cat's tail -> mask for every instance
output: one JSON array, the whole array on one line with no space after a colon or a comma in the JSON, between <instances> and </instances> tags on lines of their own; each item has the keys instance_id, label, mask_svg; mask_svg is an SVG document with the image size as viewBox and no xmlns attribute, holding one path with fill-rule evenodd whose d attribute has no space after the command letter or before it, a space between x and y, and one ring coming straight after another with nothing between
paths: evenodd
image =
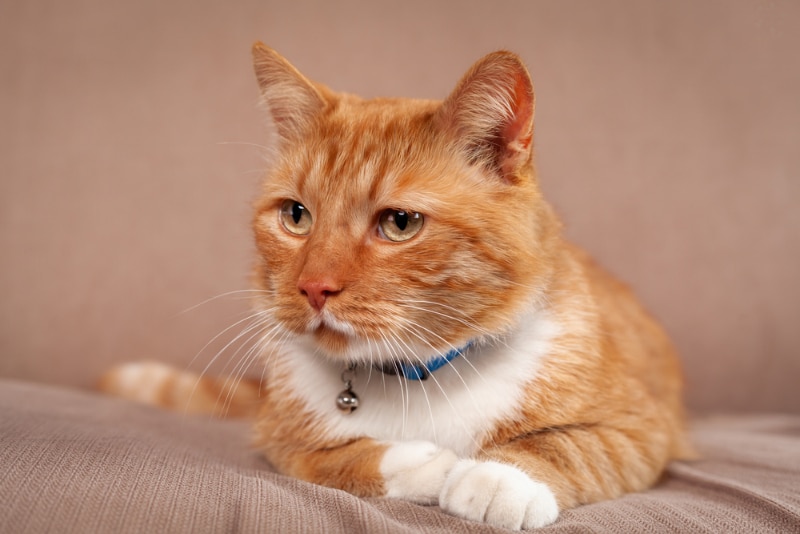
<instances>
[{"instance_id":1,"label":"cat's tail","mask_svg":"<svg viewBox=\"0 0 800 534\"><path fill-rule=\"evenodd\" d=\"M100 391L116 396L159 407L190 414L205 414L223 417L244 417L253 415L258 411L260 393L259 380L208 377L202 376L155 362L138 362L120 365L105 373L98 382L97 386Z\"/></svg>"}]
</instances>

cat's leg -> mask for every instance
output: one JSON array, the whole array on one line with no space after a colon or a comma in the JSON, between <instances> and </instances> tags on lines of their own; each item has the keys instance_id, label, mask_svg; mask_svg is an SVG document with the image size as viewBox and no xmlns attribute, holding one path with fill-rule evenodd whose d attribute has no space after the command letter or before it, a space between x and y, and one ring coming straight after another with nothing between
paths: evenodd
<instances>
[{"instance_id":1,"label":"cat's leg","mask_svg":"<svg viewBox=\"0 0 800 534\"><path fill-rule=\"evenodd\" d=\"M360 438L341 444L327 444L312 450L300 448L282 448L278 450L270 446L266 452L268 459L283 473L315 483L344 490L361 497L377 497L382 496L407 500L421 504L436 504L448 473L458 460L454 452L425 441L383 442L367 438Z\"/></svg>"},{"instance_id":2,"label":"cat's leg","mask_svg":"<svg viewBox=\"0 0 800 534\"><path fill-rule=\"evenodd\" d=\"M656 481L668 460L668 444L658 432L651 433L649 441L631 434L630 430L610 427L576 425L571 427L542 430L483 451L477 459L461 460L450 471L440 496L440 507L454 515L512 529L536 528L554 522L561 510L581 504L617 497L627 492L645 489Z\"/></svg>"},{"instance_id":3,"label":"cat's leg","mask_svg":"<svg viewBox=\"0 0 800 534\"><path fill-rule=\"evenodd\" d=\"M553 493L546 484L534 480L519 468L500 462L458 458L453 452L426 441L382 442L367 438L361 438L338 445L327 445L314 450L281 447L283 454L275 455L276 448L266 454L281 472L311 482L344 490L362 497L391 497L427 505L439 504L446 512L467 519L513 529L532 528L552 523L558 516L559 508Z\"/></svg>"},{"instance_id":4,"label":"cat's leg","mask_svg":"<svg viewBox=\"0 0 800 534\"><path fill-rule=\"evenodd\" d=\"M454 452L447 449L441 449L431 442L421 441L409 441L391 443L385 451L380 464L380 470L384 480L386 497L399 498L422 504L438 504L439 496L442 490L446 477L458 460Z\"/></svg>"},{"instance_id":5,"label":"cat's leg","mask_svg":"<svg viewBox=\"0 0 800 534\"><path fill-rule=\"evenodd\" d=\"M467 519L512 529L533 528L550 524L558 517L559 507L553 492L547 484L535 480L524 471L508 463L488 460L459 459L453 452L426 441L380 442L365 437L337 445L327 445L315 450L284 449L286 455L277 457L269 453L270 460L284 473L315 483L344 490L362 497L382 496L402 499L426 505L439 504L446 512Z\"/></svg>"}]
</instances>

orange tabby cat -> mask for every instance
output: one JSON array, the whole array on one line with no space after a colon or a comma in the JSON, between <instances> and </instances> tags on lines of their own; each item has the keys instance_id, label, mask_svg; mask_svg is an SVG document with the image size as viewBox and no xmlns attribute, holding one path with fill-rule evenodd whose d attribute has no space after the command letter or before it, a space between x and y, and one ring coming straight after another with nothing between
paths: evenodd
<instances>
[{"instance_id":1,"label":"orange tabby cat","mask_svg":"<svg viewBox=\"0 0 800 534\"><path fill-rule=\"evenodd\" d=\"M257 202L253 224L259 253L255 279L268 375L262 391L251 385L234 404L245 411L247 401L261 396L256 422L257 442L271 463L284 473L363 496L384 496L437 505L456 516L514 529L539 527L556 521L560 510L645 489L656 482L671 459L685 455L680 368L666 335L623 286L562 237L560 221L542 197L532 161L534 94L528 72L516 54L496 51L475 63L444 102L381 98L367 101L311 82L274 51L258 42L253 49L258 84L279 135L279 153ZM104 389L163 404L211 410L221 385L206 377L195 390L195 378L150 363L120 368L104 378Z\"/></svg>"}]
</instances>

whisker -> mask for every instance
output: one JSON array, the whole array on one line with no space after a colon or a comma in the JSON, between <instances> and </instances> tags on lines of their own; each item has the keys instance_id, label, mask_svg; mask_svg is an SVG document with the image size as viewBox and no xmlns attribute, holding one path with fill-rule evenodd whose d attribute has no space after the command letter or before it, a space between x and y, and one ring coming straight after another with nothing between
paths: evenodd
<instances>
[{"instance_id":1,"label":"whisker","mask_svg":"<svg viewBox=\"0 0 800 534\"><path fill-rule=\"evenodd\" d=\"M201 381L210 368L214 363L229 347L255 328L257 328L271 311L269 310L261 310L253 313L241 320L228 327L218 334L201 349L195 356L187 367L188 370L197 358L208 346L222 335L230 330L234 327L246 321L251 321L250 325L238 334L216 353L207 364L199 375L190 393L189 400L193 397Z\"/></svg>"},{"instance_id":2,"label":"whisker","mask_svg":"<svg viewBox=\"0 0 800 534\"><path fill-rule=\"evenodd\" d=\"M269 292L265 290L257 289L240 289L226 292L206 299L175 314L176 317L185 314L194 310L213 301L233 295L243 293L260 293L269 294Z\"/></svg>"},{"instance_id":3,"label":"whisker","mask_svg":"<svg viewBox=\"0 0 800 534\"><path fill-rule=\"evenodd\" d=\"M432 405L423 381L418 381L419 384L425 398L430 418L434 444L439 442L438 441L436 430L436 420L433 411ZM424 362L418 357L414 355L414 351L401 339L394 335L391 336L399 343L405 346L408 352L424 366ZM406 384L409 389L411 384Z\"/></svg>"},{"instance_id":4,"label":"whisker","mask_svg":"<svg viewBox=\"0 0 800 534\"><path fill-rule=\"evenodd\" d=\"M292 335L289 331L284 331L278 324L278 329L274 335L270 339L262 341L262 350L261 348L262 355L265 353L268 346L275 346L279 347L283 346ZM266 358L262 365L262 372L260 378L260 388L263 389L265 381L265 378L275 356L275 349L266 354ZM279 339L275 342L275 335L280 335Z\"/></svg>"},{"instance_id":5,"label":"whisker","mask_svg":"<svg viewBox=\"0 0 800 534\"><path fill-rule=\"evenodd\" d=\"M482 333L484 338L475 341L479 344L486 344L503 347L510 350L515 350L505 339L503 334L491 332L471 323L463 322L461 323ZM414 309L424 312L443 316L458 321L458 319L426 308L406 305L401 301L397 303L403 307ZM440 335L425 327L418 323L414 322L415 325L441 341L455 351L455 347ZM483 377L465 355L464 359L473 370L485 381ZM439 305L446 308L454 309L447 305L439 303L431 302L431 304ZM428 302L426 301L417 301L420 302ZM419 338L423 341L426 340Z\"/></svg>"},{"instance_id":6,"label":"whisker","mask_svg":"<svg viewBox=\"0 0 800 534\"><path fill-rule=\"evenodd\" d=\"M244 353L230 374L232 381L227 390L225 401L223 404L223 410L226 415L230 409L237 388L244 378L247 372L254 362L258 355L257 350L258 346L257 342L249 346L248 350ZM265 330L276 328L270 326L267 322L261 321L260 328L256 329L254 333L238 347L231 357L231 360L236 359L241 350L256 338L261 337ZM217 403L220 400L218 396Z\"/></svg>"},{"instance_id":7,"label":"whisker","mask_svg":"<svg viewBox=\"0 0 800 534\"><path fill-rule=\"evenodd\" d=\"M495 336L496 334L487 330L476 323L469 321L427 308L422 307L409 304L407 303L412 301L395 301L396 304L403 308L411 309L438 316L455 321L475 331L484 336L489 337ZM423 303L434 304L439 305L448 309L455 309L440 303L421 301L416 302Z\"/></svg>"},{"instance_id":8,"label":"whisker","mask_svg":"<svg viewBox=\"0 0 800 534\"><path fill-rule=\"evenodd\" d=\"M460 350L453 345L444 338L426 327L408 319L408 323L416 328L420 329L442 342L452 350ZM487 383L484 377L466 356L464 353L461 357L484 383ZM437 350L433 345L417 332L406 327L406 331L412 334L423 342L430 346L432 350L436 351ZM456 373L464 384L466 387L466 383L451 360L448 364Z\"/></svg>"},{"instance_id":9,"label":"whisker","mask_svg":"<svg viewBox=\"0 0 800 534\"><path fill-rule=\"evenodd\" d=\"M425 398L425 402L428 406L428 414L430 415L431 423L431 429L433 432L433 439L434 443L438 443L438 439L436 437L436 419L433 414L433 406L431 405L431 401L425 388L425 385L420 380L419 385L422 390L422 394ZM411 402L410 404L411 385L408 380L404 380L399 372L397 376L401 383L405 383L406 389L406 396L408 397L409 401L408 405L410 410ZM413 354L413 352L409 346L401 339L394 334L392 334L392 338L400 350L400 345L406 346L406 352Z\"/></svg>"},{"instance_id":10,"label":"whisker","mask_svg":"<svg viewBox=\"0 0 800 534\"><path fill-rule=\"evenodd\" d=\"M444 303L440 302L433 301L421 299L403 299L401 300L395 300L399 304L421 304L438 306L447 310L449 310L460 315L469 319L470 315L462 310Z\"/></svg>"},{"instance_id":11,"label":"whisker","mask_svg":"<svg viewBox=\"0 0 800 534\"><path fill-rule=\"evenodd\" d=\"M251 142L243 141L221 141L216 143L217 145L222 146L230 145L237 146L246 146L258 148L266 152L270 152L273 150L272 147Z\"/></svg>"},{"instance_id":12,"label":"whisker","mask_svg":"<svg viewBox=\"0 0 800 534\"><path fill-rule=\"evenodd\" d=\"M225 328L207 342L195 355L186 367L186 370L190 369L200 355L214 342L232 329L245 322L266 313L271 313L271 310L264 310L262 311L256 311L251 313L242 319ZM207 367L204 372L208 369Z\"/></svg>"},{"instance_id":13,"label":"whisker","mask_svg":"<svg viewBox=\"0 0 800 534\"><path fill-rule=\"evenodd\" d=\"M401 403L402 407L401 414L401 438L405 439L406 424L410 409L410 390L408 389L408 385L400 375L395 375L398 381L401 398ZM392 357L396 359L399 358L397 349L394 345L394 342L388 338L385 332L381 332L381 336L384 340L384 344Z\"/></svg>"},{"instance_id":14,"label":"whisker","mask_svg":"<svg viewBox=\"0 0 800 534\"><path fill-rule=\"evenodd\" d=\"M462 410L457 409L452 402L447 392L435 375L435 373L430 373L428 376L433 380L451 409L458 419L460 424L470 438L477 449L480 449L480 444L469 431L469 427L461 414ZM447 363L451 367L462 383L473 404L474 408L477 410L479 406L470 388L455 366L451 361ZM430 347L432 351L436 350L430 343L412 329L405 327L404 330L413 335ZM411 352L414 358L424 367L426 363L412 351ZM482 377L476 370L477 374Z\"/></svg>"}]
</instances>

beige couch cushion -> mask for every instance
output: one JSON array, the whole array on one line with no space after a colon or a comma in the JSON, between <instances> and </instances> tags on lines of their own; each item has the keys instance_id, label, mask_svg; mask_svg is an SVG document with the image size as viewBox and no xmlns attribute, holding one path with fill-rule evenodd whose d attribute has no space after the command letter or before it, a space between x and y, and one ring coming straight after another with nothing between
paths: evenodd
<instances>
[{"instance_id":1,"label":"beige couch cushion","mask_svg":"<svg viewBox=\"0 0 800 534\"><path fill-rule=\"evenodd\" d=\"M326 488L278 475L248 444L248 423L195 418L161 411L94 394L13 381L0 381L0 532L28 533L145 532L373 532L496 532L490 527L460 520L429 507L388 499L359 499L341 491ZM708 419L698 423L692 435L705 458L695 462L674 464L663 482L649 491L564 512L558 522L540 532L797 532L800 528L800 416L770 416Z\"/></svg>"}]
</instances>

